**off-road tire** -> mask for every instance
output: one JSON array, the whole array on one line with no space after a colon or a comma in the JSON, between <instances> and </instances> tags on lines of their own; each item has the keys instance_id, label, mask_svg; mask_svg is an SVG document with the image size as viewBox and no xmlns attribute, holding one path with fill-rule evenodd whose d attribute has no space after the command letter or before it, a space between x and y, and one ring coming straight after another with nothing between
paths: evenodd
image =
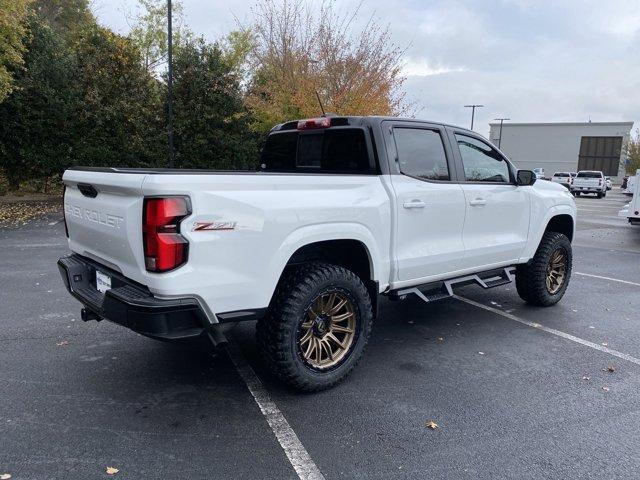
<instances>
[{"instance_id":1,"label":"off-road tire","mask_svg":"<svg viewBox=\"0 0 640 480\"><path fill-rule=\"evenodd\" d=\"M365 285L357 275L348 269L327 263L313 262L293 269L284 276L279 283L267 316L257 322L256 333L257 339L269 369L282 381L295 389L309 392L322 390L333 387L347 376L356 365L361 357L371 331L373 314L370 296ZM336 290L348 296L354 307L356 314L356 336L349 352L343 360L335 367L325 371L315 370L305 363L298 346L297 332L307 310L315 298L324 291Z\"/></svg>"},{"instance_id":2,"label":"off-road tire","mask_svg":"<svg viewBox=\"0 0 640 480\"><path fill-rule=\"evenodd\" d=\"M516 288L520 297L528 303L537 306L550 306L556 304L563 296L570 281L572 266L572 249L570 241L564 234L550 231L545 233L534 256L528 263L516 266ZM559 290L553 294L548 291L546 283L547 270L552 254L559 249L565 249L567 262L565 276L563 283Z\"/></svg>"}]
</instances>

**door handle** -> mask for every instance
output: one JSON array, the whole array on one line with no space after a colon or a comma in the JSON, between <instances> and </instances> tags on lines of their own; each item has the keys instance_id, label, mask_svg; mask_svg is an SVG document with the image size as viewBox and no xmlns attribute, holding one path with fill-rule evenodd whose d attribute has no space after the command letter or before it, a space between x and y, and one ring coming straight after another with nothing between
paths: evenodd
<instances>
[{"instance_id":1,"label":"door handle","mask_svg":"<svg viewBox=\"0 0 640 480\"><path fill-rule=\"evenodd\" d=\"M486 200L483 198L476 198L476 199L469 201L469 205L474 206L481 206L486 205Z\"/></svg>"},{"instance_id":2,"label":"door handle","mask_svg":"<svg viewBox=\"0 0 640 480\"><path fill-rule=\"evenodd\" d=\"M403 207L407 209L424 208L426 205L426 203L420 200L411 200L413 201L403 203Z\"/></svg>"}]
</instances>

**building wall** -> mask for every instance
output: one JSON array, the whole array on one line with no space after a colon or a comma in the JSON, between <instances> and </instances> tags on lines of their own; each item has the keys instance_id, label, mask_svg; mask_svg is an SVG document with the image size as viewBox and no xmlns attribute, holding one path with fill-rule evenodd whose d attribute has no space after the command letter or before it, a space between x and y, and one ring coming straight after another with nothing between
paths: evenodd
<instances>
[{"instance_id":1,"label":"building wall","mask_svg":"<svg viewBox=\"0 0 640 480\"><path fill-rule=\"evenodd\" d=\"M544 168L546 177L550 177L555 171L577 171L581 139L584 136L623 136L623 145L628 141L633 122L561 123L515 123L505 122L503 125L502 138L500 142L500 126L494 123L490 124L490 139L496 146L500 143L500 150L508 156L518 168L527 169ZM613 181L620 181L624 175L624 167L621 162L617 177L612 177Z\"/></svg>"}]
</instances>

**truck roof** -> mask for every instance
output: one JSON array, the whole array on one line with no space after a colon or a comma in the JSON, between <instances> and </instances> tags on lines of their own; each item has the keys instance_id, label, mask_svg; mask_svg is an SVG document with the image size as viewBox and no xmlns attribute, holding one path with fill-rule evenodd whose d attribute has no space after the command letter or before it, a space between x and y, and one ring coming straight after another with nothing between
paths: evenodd
<instances>
[{"instance_id":1,"label":"truck roof","mask_svg":"<svg viewBox=\"0 0 640 480\"><path fill-rule=\"evenodd\" d=\"M332 122L335 126L358 125L378 125L385 121L398 121L420 123L426 123L454 128L468 132L473 133L477 135L477 133L472 131L467 128L442 122L423 119L405 117L385 116L348 116L329 114L325 116L331 118ZM297 128L298 122L306 119L297 119L281 123L274 126L271 131L293 130ZM320 116L317 118L323 118Z\"/></svg>"}]
</instances>

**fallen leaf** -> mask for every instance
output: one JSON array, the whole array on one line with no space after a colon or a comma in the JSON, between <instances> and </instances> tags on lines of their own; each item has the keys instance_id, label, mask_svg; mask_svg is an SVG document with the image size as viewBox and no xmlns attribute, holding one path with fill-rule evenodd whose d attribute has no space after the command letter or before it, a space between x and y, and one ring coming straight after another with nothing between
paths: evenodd
<instances>
[{"instance_id":1,"label":"fallen leaf","mask_svg":"<svg viewBox=\"0 0 640 480\"><path fill-rule=\"evenodd\" d=\"M578 310L574 309L572 309L572 312L577 313Z\"/></svg>"},{"instance_id":2,"label":"fallen leaf","mask_svg":"<svg viewBox=\"0 0 640 480\"><path fill-rule=\"evenodd\" d=\"M67 341L63 341L56 343L56 346L66 346L70 343Z\"/></svg>"},{"instance_id":3,"label":"fallen leaf","mask_svg":"<svg viewBox=\"0 0 640 480\"><path fill-rule=\"evenodd\" d=\"M106 469L106 473L109 475L114 475L118 473L119 471L119 469L114 467L107 467Z\"/></svg>"},{"instance_id":4,"label":"fallen leaf","mask_svg":"<svg viewBox=\"0 0 640 480\"><path fill-rule=\"evenodd\" d=\"M590 377L589 377L585 375L585 376L582 377L582 380L588 380L586 381L590 380Z\"/></svg>"},{"instance_id":5,"label":"fallen leaf","mask_svg":"<svg viewBox=\"0 0 640 480\"><path fill-rule=\"evenodd\" d=\"M610 390L609 387L603 386L602 389L603 391L608 392Z\"/></svg>"},{"instance_id":6,"label":"fallen leaf","mask_svg":"<svg viewBox=\"0 0 640 480\"><path fill-rule=\"evenodd\" d=\"M3 473L5 474L0 474L0 480L8 480L12 478L12 475L8 473Z\"/></svg>"},{"instance_id":7,"label":"fallen leaf","mask_svg":"<svg viewBox=\"0 0 640 480\"><path fill-rule=\"evenodd\" d=\"M595 327L593 326L589 326L590 329L595 329Z\"/></svg>"},{"instance_id":8,"label":"fallen leaf","mask_svg":"<svg viewBox=\"0 0 640 480\"><path fill-rule=\"evenodd\" d=\"M480 352L477 353L480 355L485 355L485 353L480 351Z\"/></svg>"},{"instance_id":9,"label":"fallen leaf","mask_svg":"<svg viewBox=\"0 0 640 480\"><path fill-rule=\"evenodd\" d=\"M430 421L427 421L426 426L431 429L434 430L438 428L439 428L437 423L432 420L428 420Z\"/></svg>"},{"instance_id":10,"label":"fallen leaf","mask_svg":"<svg viewBox=\"0 0 640 480\"><path fill-rule=\"evenodd\" d=\"M608 343L606 342L602 342L601 345L606 346L608 346Z\"/></svg>"},{"instance_id":11,"label":"fallen leaf","mask_svg":"<svg viewBox=\"0 0 640 480\"><path fill-rule=\"evenodd\" d=\"M615 367L610 365L610 366L607 367L602 369L603 372L615 373Z\"/></svg>"}]
</instances>

